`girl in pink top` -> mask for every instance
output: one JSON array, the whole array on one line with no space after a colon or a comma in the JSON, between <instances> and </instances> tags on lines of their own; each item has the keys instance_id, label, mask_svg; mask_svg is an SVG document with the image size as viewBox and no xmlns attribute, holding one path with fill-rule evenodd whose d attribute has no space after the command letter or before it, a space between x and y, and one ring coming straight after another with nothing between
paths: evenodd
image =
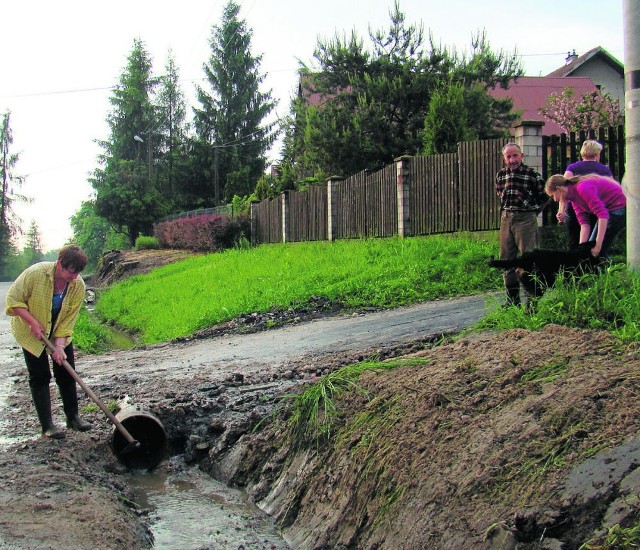
<instances>
[{"instance_id":1,"label":"girl in pink top","mask_svg":"<svg viewBox=\"0 0 640 550\"><path fill-rule=\"evenodd\" d=\"M588 241L591 233L591 227L588 214L593 214L598 218L597 229L595 236L595 244L592 250L593 256L606 256L613 239L623 230L626 224L626 198L620 185L613 179L593 174L566 178L562 175L558 174L550 177L547 181L545 187L545 192L556 201L571 201L580 225L580 243Z\"/></svg>"}]
</instances>

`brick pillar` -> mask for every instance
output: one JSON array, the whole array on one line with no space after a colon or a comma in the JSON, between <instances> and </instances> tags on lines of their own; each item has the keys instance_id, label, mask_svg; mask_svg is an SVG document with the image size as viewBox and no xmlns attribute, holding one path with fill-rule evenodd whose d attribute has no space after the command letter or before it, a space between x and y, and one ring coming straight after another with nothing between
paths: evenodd
<instances>
[{"instance_id":1,"label":"brick pillar","mask_svg":"<svg viewBox=\"0 0 640 550\"><path fill-rule=\"evenodd\" d=\"M410 200L409 193L410 180L409 175L409 168L412 156L403 156L396 159L396 180L397 202L397 211L398 233L399 237L403 238L411 235L410 219L409 212L409 204Z\"/></svg>"},{"instance_id":2,"label":"brick pillar","mask_svg":"<svg viewBox=\"0 0 640 550\"><path fill-rule=\"evenodd\" d=\"M333 190L336 185L344 180L344 178L337 176L333 176L327 179L327 241L335 241L335 236L337 216L337 200Z\"/></svg>"},{"instance_id":3,"label":"brick pillar","mask_svg":"<svg viewBox=\"0 0 640 550\"><path fill-rule=\"evenodd\" d=\"M515 136L515 141L520 147L523 153L524 158L523 160L524 164L534 169L542 175L542 128L545 123L541 121L523 120L518 123L514 128ZM537 218L539 227L543 225L543 213L540 213Z\"/></svg>"},{"instance_id":4,"label":"brick pillar","mask_svg":"<svg viewBox=\"0 0 640 550\"><path fill-rule=\"evenodd\" d=\"M514 128L515 137L515 141L520 147L524 156L524 164L533 168L542 174L542 128L545 123L541 121L523 120L516 124Z\"/></svg>"}]
</instances>

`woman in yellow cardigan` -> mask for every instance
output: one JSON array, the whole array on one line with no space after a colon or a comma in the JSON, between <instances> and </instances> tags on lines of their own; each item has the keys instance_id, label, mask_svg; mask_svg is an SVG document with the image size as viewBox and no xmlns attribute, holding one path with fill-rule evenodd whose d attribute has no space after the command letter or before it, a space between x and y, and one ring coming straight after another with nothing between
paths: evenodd
<instances>
[{"instance_id":1,"label":"woman in yellow cardigan","mask_svg":"<svg viewBox=\"0 0 640 550\"><path fill-rule=\"evenodd\" d=\"M90 430L90 424L80 419L78 411L78 400L75 381L61 364L65 359L74 367L74 353L72 341L73 330L85 296L85 283L79 275L87 263L87 255L77 245L67 245L60 250L57 261L37 263L24 270L13 283L8 292L6 300L6 313L12 317L12 331L18 343L22 347L28 372L30 389L43 434L48 438L63 439L66 433L52 421L50 391L51 373L47 349L41 335L47 336L56 347L52 355L52 370L61 395L68 428L83 431Z\"/></svg>"}]
</instances>

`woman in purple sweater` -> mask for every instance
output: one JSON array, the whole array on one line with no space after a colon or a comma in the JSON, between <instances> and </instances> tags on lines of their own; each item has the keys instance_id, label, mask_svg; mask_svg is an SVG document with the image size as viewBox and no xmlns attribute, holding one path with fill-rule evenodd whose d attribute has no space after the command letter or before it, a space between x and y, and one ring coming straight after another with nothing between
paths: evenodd
<instances>
[{"instance_id":1,"label":"woman in purple sweater","mask_svg":"<svg viewBox=\"0 0 640 550\"><path fill-rule=\"evenodd\" d=\"M586 242L590 239L591 229L589 214L595 215L598 220L594 246L592 250L593 256L606 256L613 239L623 230L626 224L626 198L620 185L613 179L592 174L585 176L576 176L568 178L562 175L558 174L550 177L546 182L545 189L546 193L556 201L560 202L571 201L578 220L580 224L580 243Z\"/></svg>"}]
</instances>

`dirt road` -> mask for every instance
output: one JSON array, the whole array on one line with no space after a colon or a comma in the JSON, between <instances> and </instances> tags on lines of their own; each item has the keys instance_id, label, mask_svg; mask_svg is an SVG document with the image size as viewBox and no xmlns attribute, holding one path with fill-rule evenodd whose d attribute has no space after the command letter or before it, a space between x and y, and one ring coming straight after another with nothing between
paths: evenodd
<instances>
[{"instance_id":1,"label":"dirt road","mask_svg":"<svg viewBox=\"0 0 640 550\"><path fill-rule=\"evenodd\" d=\"M136 373L149 380L155 377L182 379L188 370L199 370L215 364L217 369L233 372L257 366L275 368L309 357L320 358L327 355L375 352L379 348L392 348L435 338L442 334L457 332L481 318L485 309L485 296L470 296L457 299L443 300L390 310L325 318L247 335L233 335L175 343L165 343L134 350L112 352L104 356L83 358L82 365L90 379L99 380L119 372L123 361L136 363Z\"/></svg>"}]
</instances>

